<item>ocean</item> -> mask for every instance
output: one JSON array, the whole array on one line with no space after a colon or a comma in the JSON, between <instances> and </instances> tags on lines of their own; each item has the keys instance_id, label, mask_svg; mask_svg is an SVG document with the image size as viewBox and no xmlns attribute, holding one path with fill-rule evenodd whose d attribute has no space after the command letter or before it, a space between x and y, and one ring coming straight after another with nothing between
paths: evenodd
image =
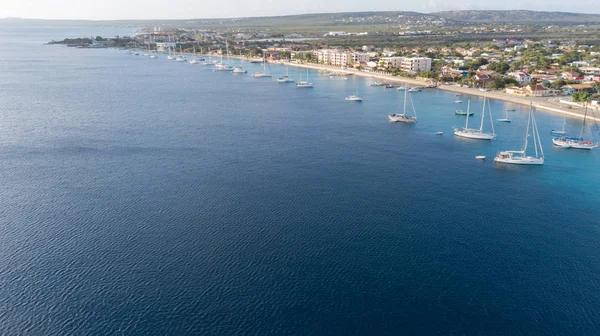
<instances>
[{"instance_id":1,"label":"ocean","mask_svg":"<svg viewBox=\"0 0 600 336\"><path fill-rule=\"evenodd\" d=\"M0 334L21 335L538 335L600 335L600 151L561 150L552 146L549 130L562 127L563 117L538 110L536 116L547 160L545 166L523 167L494 164L492 158L498 150L517 149L523 144L528 107L491 100L497 139L489 142L454 138L451 126L462 126L465 119L454 115L471 98L472 126L480 121L482 98L463 96L464 104L454 104L454 93L429 89L412 95L419 119L415 125L389 124L387 114L402 111L403 93L372 86L367 78L334 79L310 70L314 89L298 89L292 84L278 84L274 79L286 71L281 65L269 65L274 78L252 78L261 64L242 63L250 74L215 73L205 66L131 55L117 49L77 49L41 43L65 37L131 35L126 28L0 27L0 313ZM582 121L567 118L567 130L577 134ZM306 77L305 70L290 67L290 78ZM496 123L510 106L512 123ZM359 94L364 103L345 102L347 94ZM484 163L473 158L479 154L489 156Z\"/></svg>"}]
</instances>

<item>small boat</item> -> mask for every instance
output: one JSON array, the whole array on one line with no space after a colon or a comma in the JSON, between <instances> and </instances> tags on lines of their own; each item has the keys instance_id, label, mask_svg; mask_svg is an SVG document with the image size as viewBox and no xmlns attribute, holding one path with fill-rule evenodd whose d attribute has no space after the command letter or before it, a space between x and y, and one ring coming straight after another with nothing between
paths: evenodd
<instances>
[{"instance_id":1,"label":"small boat","mask_svg":"<svg viewBox=\"0 0 600 336\"><path fill-rule=\"evenodd\" d=\"M460 100L455 100L454 103L463 103L463 101L459 99Z\"/></svg>"},{"instance_id":2,"label":"small boat","mask_svg":"<svg viewBox=\"0 0 600 336\"><path fill-rule=\"evenodd\" d=\"M456 93L455 96L462 96L462 94L460 93Z\"/></svg>"},{"instance_id":3,"label":"small boat","mask_svg":"<svg viewBox=\"0 0 600 336\"><path fill-rule=\"evenodd\" d=\"M346 97L345 100L350 101L358 102L362 102L362 98L355 95L350 95Z\"/></svg>"},{"instance_id":4,"label":"small boat","mask_svg":"<svg viewBox=\"0 0 600 336\"><path fill-rule=\"evenodd\" d=\"M566 133L566 131L562 130L552 130L550 131L551 135L556 136L564 136Z\"/></svg>"},{"instance_id":5,"label":"small boat","mask_svg":"<svg viewBox=\"0 0 600 336\"><path fill-rule=\"evenodd\" d=\"M443 132L440 131L438 132L433 133L436 135L443 135Z\"/></svg>"},{"instance_id":6,"label":"small boat","mask_svg":"<svg viewBox=\"0 0 600 336\"><path fill-rule=\"evenodd\" d=\"M456 110L455 113L455 115L464 116L470 116L474 115L474 112L460 110Z\"/></svg>"},{"instance_id":7,"label":"small boat","mask_svg":"<svg viewBox=\"0 0 600 336\"><path fill-rule=\"evenodd\" d=\"M391 88L395 88L395 86L391 84L385 84L385 88L387 89Z\"/></svg>"},{"instance_id":8,"label":"small boat","mask_svg":"<svg viewBox=\"0 0 600 336\"><path fill-rule=\"evenodd\" d=\"M159 55L153 54L149 57L152 59L155 59L159 57L157 56Z\"/></svg>"},{"instance_id":9,"label":"small boat","mask_svg":"<svg viewBox=\"0 0 600 336\"><path fill-rule=\"evenodd\" d=\"M134 55L138 56L139 54L139 52L135 52Z\"/></svg>"},{"instance_id":10,"label":"small boat","mask_svg":"<svg viewBox=\"0 0 600 336\"><path fill-rule=\"evenodd\" d=\"M246 70L241 67L234 67L232 71L234 73L247 73L247 70Z\"/></svg>"},{"instance_id":11,"label":"small boat","mask_svg":"<svg viewBox=\"0 0 600 336\"><path fill-rule=\"evenodd\" d=\"M486 158L486 156L482 155L479 155L475 156L476 159L481 160L485 160Z\"/></svg>"},{"instance_id":12,"label":"small boat","mask_svg":"<svg viewBox=\"0 0 600 336\"><path fill-rule=\"evenodd\" d=\"M375 81L371 83L370 86L384 86L385 84Z\"/></svg>"},{"instance_id":13,"label":"small boat","mask_svg":"<svg viewBox=\"0 0 600 336\"><path fill-rule=\"evenodd\" d=\"M422 90L421 88L417 87L413 87L409 89L408 92L421 92Z\"/></svg>"},{"instance_id":14,"label":"small boat","mask_svg":"<svg viewBox=\"0 0 600 336\"><path fill-rule=\"evenodd\" d=\"M499 122L511 122L511 121L508 117L508 111L506 111L505 118L500 118L496 120Z\"/></svg>"},{"instance_id":15,"label":"small boat","mask_svg":"<svg viewBox=\"0 0 600 336\"><path fill-rule=\"evenodd\" d=\"M514 108L507 108L506 111L516 111L516 109Z\"/></svg>"},{"instance_id":16,"label":"small boat","mask_svg":"<svg viewBox=\"0 0 600 336\"><path fill-rule=\"evenodd\" d=\"M401 87L397 87L396 90L399 91L405 91L407 89L406 86L399 86Z\"/></svg>"}]
</instances>

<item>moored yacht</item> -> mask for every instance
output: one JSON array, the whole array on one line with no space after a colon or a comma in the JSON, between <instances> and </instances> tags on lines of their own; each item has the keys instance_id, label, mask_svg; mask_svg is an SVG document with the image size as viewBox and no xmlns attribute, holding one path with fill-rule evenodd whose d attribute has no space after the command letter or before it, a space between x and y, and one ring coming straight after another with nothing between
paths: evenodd
<instances>
[{"instance_id":1,"label":"moored yacht","mask_svg":"<svg viewBox=\"0 0 600 336\"><path fill-rule=\"evenodd\" d=\"M532 106L530 108L526 130L523 149L518 151L500 151L493 160L496 162L508 164L531 165L544 165L544 155L534 114ZM532 138L535 152L535 156L527 155L528 140L531 135ZM529 131L531 125L531 134Z\"/></svg>"},{"instance_id":2,"label":"moored yacht","mask_svg":"<svg viewBox=\"0 0 600 336\"><path fill-rule=\"evenodd\" d=\"M491 120L491 110L489 111L490 115L490 120L491 124L492 132L483 132L483 127L485 115L485 105L486 97L484 97L483 107L480 128L476 129L468 128L468 124L469 118L466 118L466 124L464 128L458 129L460 128L455 128L454 134L457 136L467 138L481 140L491 140L497 136L494 132L493 123Z\"/></svg>"},{"instance_id":3,"label":"moored yacht","mask_svg":"<svg viewBox=\"0 0 600 336\"><path fill-rule=\"evenodd\" d=\"M559 147L568 149L568 148L589 150L593 149L599 146L600 144L589 141L584 140L584 133L588 109L586 104L585 112L579 137L565 137L566 132L564 130L564 122L563 125L562 136L552 138L553 144Z\"/></svg>"},{"instance_id":4,"label":"moored yacht","mask_svg":"<svg viewBox=\"0 0 600 336\"><path fill-rule=\"evenodd\" d=\"M289 77L289 73L288 66L286 63L286 75L279 77L278 76L277 82L280 83L290 83L295 81Z\"/></svg>"},{"instance_id":5,"label":"moored yacht","mask_svg":"<svg viewBox=\"0 0 600 336\"><path fill-rule=\"evenodd\" d=\"M396 122L411 123L415 123L417 119L416 111L413 104L412 99L413 98L408 95L408 90L404 90L404 96L403 113L401 114L393 113L395 114L388 114L389 121ZM406 114L407 112L407 102L409 98L413 109L414 116L410 116Z\"/></svg>"},{"instance_id":6,"label":"moored yacht","mask_svg":"<svg viewBox=\"0 0 600 336\"><path fill-rule=\"evenodd\" d=\"M345 100L350 101L358 102L362 102L362 98L355 95L350 95L346 97Z\"/></svg>"},{"instance_id":7,"label":"moored yacht","mask_svg":"<svg viewBox=\"0 0 600 336\"><path fill-rule=\"evenodd\" d=\"M313 83L309 82L308 79L309 72L307 67L307 79L306 81L302 81L302 79L300 76L300 81L296 82L297 89L298 88L313 88Z\"/></svg>"}]
</instances>

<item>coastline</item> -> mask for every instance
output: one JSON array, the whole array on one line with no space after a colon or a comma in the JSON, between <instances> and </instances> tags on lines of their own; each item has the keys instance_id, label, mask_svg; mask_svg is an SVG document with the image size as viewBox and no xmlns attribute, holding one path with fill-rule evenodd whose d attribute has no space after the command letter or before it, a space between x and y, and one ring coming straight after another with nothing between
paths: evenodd
<instances>
[{"instance_id":1,"label":"coastline","mask_svg":"<svg viewBox=\"0 0 600 336\"><path fill-rule=\"evenodd\" d=\"M515 96L499 91L481 91L476 88L471 88L459 87L455 85L439 85L435 88L429 89L438 89L472 96L485 97L489 99L494 99L509 103L527 106L531 104L537 109L552 113L559 114L574 118L584 119L584 107L566 107L558 102L552 101L558 97L523 97ZM284 65L301 68L307 68L319 71L323 71L341 73L345 73L357 76L368 78L382 82L386 82L403 83L418 86L425 86L428 84L423 80L362 71L354 69L341 69L335 66L315 64L313 63L301 63L278 61L268 62L268 63ZM225 58L247 61L250 59L242 56L230 55L223 58ZM600 122L600 114L595 116L588 115L587 119ZM209 57L220 57L220 55L215 55L199 54L196 56ZM184 54L193 56L193 54L185 53ZM600 111L597 106L595 110Z\"/></svg>"}]
</instances>

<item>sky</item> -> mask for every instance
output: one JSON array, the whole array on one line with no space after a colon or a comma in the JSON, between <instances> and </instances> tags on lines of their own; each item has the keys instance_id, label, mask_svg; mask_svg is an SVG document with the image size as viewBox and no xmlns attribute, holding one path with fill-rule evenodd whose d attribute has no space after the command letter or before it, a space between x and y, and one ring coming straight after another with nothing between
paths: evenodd
<instances>
[{"instance_id":1,"label":"sky","mask_svg":"<svg viewBox=\"0 0 600 336\"><path fill-rule=\"evenodd\" d=\"M0 0L0 18L9 17L52 19L80 19L103 20L140 19L178 19L243 17L338 12L369 11L405 11L432 12L446 10L481 9L525 9L549 11L559 11L600 14L600 0L581 0L572 2L561 0L505 0L496 2L468 0L371 0L367 1L349 0L302 0L298 1L282 0L231 0L227 1L209 0Z\"/></svg>"}]
</instances>

